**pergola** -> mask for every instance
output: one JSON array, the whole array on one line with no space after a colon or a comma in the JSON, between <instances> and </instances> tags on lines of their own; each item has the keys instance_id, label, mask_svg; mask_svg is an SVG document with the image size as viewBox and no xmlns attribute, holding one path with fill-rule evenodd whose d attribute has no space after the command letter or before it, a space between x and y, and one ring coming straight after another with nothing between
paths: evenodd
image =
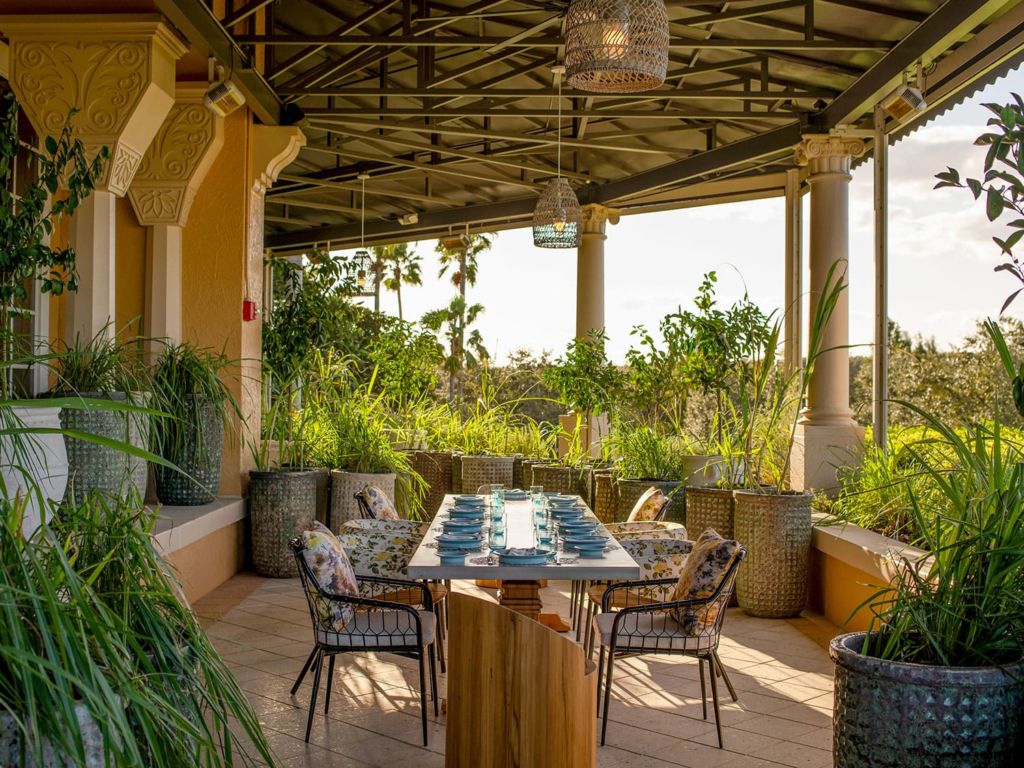
<instances>
[{"instance_id":1,"label":"pergola","mask_svg":"<svg viewBox=\"0 0 1024 768\"><path fill-rule=\"evenodd\" d=\"M802 275L801 194L811 189L810 294L814 296L832 264L845 260L848 248L847 187L851 165L871 150L876 154L876 437L885 442L886 342L885 148L893 140L1018 63L1024 40L1024 8L1014 0L667 0L671 39L666 84L646 93L608 96L564 88L560 106L552 67L563 59L566 1L521 0L341 2L337 0L249 0L217 15L203 0L158 0L158 6L178 27L204 38L244 91L255 114L265 122L300 124L308 142L265 194L266 249L286 254L317 247L334 249L528 226L540 190L556 173L556 144L561 138L563 174L575 188L584 211L577 280L577 334L603 326L605 227L621 215L774 196L786 196L787 361L800 360ZM818 362L800 435L794 485L825 488L834 481L834 465L862 438L849 409L845 297L826 333L825 345L837 347ZM924 91L928 106L897 123L877 105L908 79Z\"/></svg>"}]
</instances>

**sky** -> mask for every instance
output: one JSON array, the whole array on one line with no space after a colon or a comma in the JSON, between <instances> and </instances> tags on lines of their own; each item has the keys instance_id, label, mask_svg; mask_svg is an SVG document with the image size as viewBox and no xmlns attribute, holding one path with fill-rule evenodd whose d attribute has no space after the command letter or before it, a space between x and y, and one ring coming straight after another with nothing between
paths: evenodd
<instances>
[{"instance_id":1,"label":"sky","mask_svg":"<svg viewBox=\"0 0 1024 768\"><path fill-rule=\"evenodd\" d=\"M977 320L997 314L1006 296L1019 285L1007 274L992 272L1000 253L990 238L1004 229L987 221L983 207L964 189L933 190L935 174L952 165L965 176L981 176L984 150L973 146L973 140L984 131L988 113L980 104L987 102L1007 103L1011 92L1024 93L1024 73L1017 70L890 148L889 249L890 270L889 315L913 336L934 337L940 348L949 348L974 330ZM610 359L620 363L632 340L629 332L639 323L656 330L659 319L679 306L690 306L704 272L717 271L719 303L726 306L746 293L767 312L783 307L784 199L771 199L622 217L618 225L608 225L605 246L605 317ZM493 248L480 256L478 283L468 289L468 299L486 307L477 324L493 360L500 364L516 348L560 354L575 332L575 250L535 249L529 228L497 233ZM850 343L869 346L872 338L874 291L873 244L873 165L869 160L855 169L850 191ZM417 319L426 311L446 305L455 292L447 277L439 279L434 241L422 241L414 249L423 257L424 285L402 288L405 319ZM381 310L397 314L396 295L384 291ZM804 195L804 260L806 272L808 200ZM1024 318L1024 296L1006 314Z\"/></svg>"}]
</instances>

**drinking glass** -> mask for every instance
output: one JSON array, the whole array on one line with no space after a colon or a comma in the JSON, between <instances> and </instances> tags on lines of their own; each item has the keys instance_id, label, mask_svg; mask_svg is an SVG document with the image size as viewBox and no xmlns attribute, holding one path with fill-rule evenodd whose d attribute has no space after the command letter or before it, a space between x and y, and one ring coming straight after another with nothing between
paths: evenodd
<instances>
[{"instance_id":1,"label":"drinking glass","mask_svg":"<svg viewBox=\"0 0 1024 768\"><path fill-rule=\"evenodd\" d=\"M534 508L536 508L543 505L544 500L543 489L543 485L532 485L529 490L532 503Z\"/></svg>"},{"instance_id":2,"label":"drinking glass","mask_svg":"<svg viewBox=\"0 0 1024 768\"><path fill-rule=\"evenodd\" d=\"M492 516L492 520L489 528L488 543L491 548L503 548L506 542L505 533L505 529L503 521L499 520L494 520Z\"/></svg>"},{"instance_id":3,"label":"drinking glass","mask_svg":"<svg viewBox=\"0 0 1024 768\"><path fill-rule=\"evenodd\" d=\"M504 505L504 484L494 483L491 486L491 501L493 506L498 507Z\"/></svg>"}]
</instances>

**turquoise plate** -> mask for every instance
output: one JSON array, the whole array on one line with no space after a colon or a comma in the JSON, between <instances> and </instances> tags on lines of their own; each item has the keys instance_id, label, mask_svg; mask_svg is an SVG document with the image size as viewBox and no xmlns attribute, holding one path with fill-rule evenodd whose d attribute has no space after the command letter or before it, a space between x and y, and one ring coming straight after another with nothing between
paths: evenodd
<instances>
[{"instance_id":1,"label":"turquoise plate","mask_svg":"<svg viewBox=\"0 0 1024 768\"><path fill-rule=\"evenodd\" d=\"M607 537L600 535L564 535L563 541L566 547L573 549L599 548L603 549L607 543Z\"/></svg>"},{"instance_id":2,"label":"turquoise plate","mask_svg":"<svg viewBox=\"0 0 1024 768\"><path fill-rule=\"evenodd\" d=\"M471 519L461 520L457 519L442 522L442 526L445 533L453 533L476 534L481 532L483 525L483 519Z\"/></svg>"},{"instance_id":3,"label":"turquoise plate","mask_svg":"<svg viewBox=\"0 0 1024 768\"><path fill-rule=\"evenodd\" d=\"M600 547L590 548L585 547L577 549L580 557L586 559L600 559L605 557L604 545Z\"/></svg>"},{"instance_id":4,"label":"turquoise plate","mask_svg":"<svg viewBox=\"0 0 1024 768\"><path fill-rule=\"evenodd\" d=\"M505 548L495 548L491 550L498 554L500 563L504 565L543 565L555 554L552 550L541 548L535 548L535 552L530 554L508 554Z\"/></svg>"},{"instance_id":5,"label":"turquoise plate","mask_svg":"<svg viewBox=\"0 0 1024 768\"><path fill-rule=\"evenodd\" d=\"M478 507L461 507L457 506L450 508L449 513L450 517L454 519L458 518L465 519L478 519L483 517L483 509Z\"/></svg>"},{"instance_id":6,"label":"turquoise plate","mask_svg":"<svg viewBox=\"0 0 1024 768\"><path fill-rule=\"evenodd\" d=\"M478 534L442 533L437 536L436 540L439 550L444 549L462 549L466 550L477 549L482 545L482 536Z\"/></svg>"}]
</instances>

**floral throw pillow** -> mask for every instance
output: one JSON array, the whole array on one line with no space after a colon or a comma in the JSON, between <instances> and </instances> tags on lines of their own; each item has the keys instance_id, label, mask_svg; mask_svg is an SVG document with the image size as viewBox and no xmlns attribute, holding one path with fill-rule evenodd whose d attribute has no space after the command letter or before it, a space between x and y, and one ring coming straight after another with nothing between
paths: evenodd
<instances>
[{"instance_id":1,"label":"floral throw pillow","mask_svg":"<svg viewBox=\"0 0 1024 768\"><path fill-rule=\"evenodd\" d=\"M345 552L336 536L326 526L315 520L312 529L302 533L304 547L303 556L318 585L325 591L332 594L358 596L358 584L352 567ZM314 586L310 584L309 588L320 613L319 618L323 626L341 632L353 615L353 605L324 600L319 598Z\"/></svg>"},{"instance_id":2,"label":"floral throw pillow","mask_svg":"<svg viewBox=\"0 0 1024 768\"><path fill-rule=\"evenodd\" d=\"M736 540L727 540L712 529L707 529L696 541L676 584L670 601L695 600L711 597L739 553L740 545ZM706 606L674 609L673 614L687 634L696 635L714 625L720 611L725 601L720 599Z\"/></svg>"},{"instance_id":3,"label":"floral throw pillow","mask_svg":"<svg viewBox=\"0 0 1024 768\"><path fill-rule=\"evenodd\" d=\"M644 522L657 520L669 502L668 497L660 490L655 487L651 487L643 493L636 503L628 518L627 522Z\"/></svg>"},{"instance_id":4,"label":"floral throw pillow","mask_svg":"<svg viewBox=\"0 0 1024 768\"><path fill-rule=\"evenodd\" d=\"M360 494L374 520L397 520L399 517L397 510L392 502L383 490L374 486L366 485Z\"/></svg>"}]
</instances>

